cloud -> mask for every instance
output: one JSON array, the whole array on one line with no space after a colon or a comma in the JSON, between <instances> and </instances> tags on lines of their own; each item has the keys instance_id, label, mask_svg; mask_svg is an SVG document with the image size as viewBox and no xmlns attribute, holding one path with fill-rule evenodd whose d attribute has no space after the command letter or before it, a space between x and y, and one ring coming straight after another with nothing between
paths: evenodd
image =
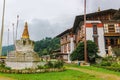
<instances>
[{"instance_id":1,"label":"cloud","mask_svg":"<svg viewBox=\"0 0 120 80\"><path fill-rule=\"evenodd\" d=\"M98 6L99 8L100 6L101 10L112 9L110 8L115 9L119 9L120 7L120 0L113 0L115 1L111 0L87 0L87 11L88 13L95 12L98 10Z\"/></svg>"},{"instance_id":2,"label":"cloud","mask_svg":"<svg viewBox=\"0 0 120 80\"><path fill-rule=\"evenodd\" d=\"M73 25L73 21L74 21L71 17L69 18L64 17L66 16L62 16L60 20L60 17L59 19L57 18L52 21L48 20L37 19L33 19L29 25L29 29L31 37L31 39L35 40L39 40L44 38L47 37L54 37L65 30L72 27L71 25ZM55 20L57 21L54 21Z\"/></svg>"},{"instance_id":3,"label":"cloud","mask_svg":"<svg viewBox=\"0 0 120 80\"><path fill-rule=\"evenodd\" d=\"M83 14L84 10L84 0L6 0L6 6L5 19L5 23L4 36L3 45L7 45L7 32L8 26L10 29L10 39L9 43L12 44L13 42L12 31L13 33L12 25L13 21L16 25L16 17L19 13L20 18L18 32L18 39L20 39L24 28L24 24L26 20L27 21L29 26L29 30L31 39L37 41L35 40L39 40L45 37L53 37L59 34L65 30L72 27L74 22L75 16ZM117 9L120 8L119 4L120 2L120 0L100 0L87 0L87 13L96 12L99 6L101 7L101 10L110 9L108 8L113 8ZM0 25L1 25L2 9L3 0L0 0L0 14L1 12L0 19ZM1 26L0 27L1 30Z\"/></svg>"},{"instance_id":4,"label":"cloud","mask_svg":"<svg viewBox=\"0 0 120 80\"><path fill-rule=\"evenodd\" d=\"M29 31L30 39L35 41L40 40L46 37L54 37L65 30L72 27L71 25L73 25L74 19L75 16L69 15L70 16L64 15L57 17L51 21L52 20L42 19L35 19L37 18L30 20L32 21L28 21L28 27ZM23 20L20 20L19 23L18 30L18 34L17 38L18 37L17 39L20 39L22 35L24 28L24 23L27 21ZM13 30L13 26L11 26L13 25L9 26L10 29L9 34L10 39L9 40L9 44L13 44ZM6 45L7 45L8 32L7 28L8 29L8 26L5 30L4 35L4 40L3 44ZM14 27L16 27L16 23L15 25ZM15 31L16 30L16 28L14 29ZM14 34L15 32L14 30Z\"/></svg>"}]
</instances>

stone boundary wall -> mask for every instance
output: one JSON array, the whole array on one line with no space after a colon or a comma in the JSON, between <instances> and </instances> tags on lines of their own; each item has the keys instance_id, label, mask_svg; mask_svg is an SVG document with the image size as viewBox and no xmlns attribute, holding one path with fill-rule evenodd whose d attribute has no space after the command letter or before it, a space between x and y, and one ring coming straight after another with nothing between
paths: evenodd
<instances>
[{"instance_id":1,"label":"stone boundary wall","mask_svg":"<svg viewBox=\"0 0 120 80\"><path fill-rule=\"evenodd\" d=\"M3 73L7 73L20 74L30 74L39 73L52 72L58 72L65 71L65 68L51 68L49 69L35 69L31 70L33 69L30 69L26 70L28 69L24 70L16 70L12 69L14 70L9 70L1 69L0 72Z\"/></svg>"}]
</instances>

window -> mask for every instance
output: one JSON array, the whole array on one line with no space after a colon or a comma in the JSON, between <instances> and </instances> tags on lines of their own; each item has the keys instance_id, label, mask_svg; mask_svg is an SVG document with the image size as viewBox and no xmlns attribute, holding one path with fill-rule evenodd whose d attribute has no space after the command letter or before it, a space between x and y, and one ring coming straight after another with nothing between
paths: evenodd
<instances>
[{"instance_id":1,"label":"window","mask_svg":"<svg viewBox=\"0 0 120 80\"><path fill-rule=\"evenodd\" d=\"M97 34L97 25L93 25L93 34Z\"/></svg>"},{"instance_id":2,"label":"window","mask_svg":"<svg viewBox=\"0 0 120 80\"><path fill-rule=\"evenodd\" d=\"M68 43L68 50L70 53L70 43Z\"/></svg>"},{"instance_id":3,"label":"window","mask_svg":"<svg viewBox=\"0 0 120 80\"><path fill-rule=\"evenodd\" d=\"M70 37L68 33L67 38L67 40L68 42Z\"/></svg>"},{"instance_id":4,"label":"window","mask_svg":"<svg viewBox=\"0 0 120 80\"><path fill-rule=\"evenodd\" d=\"M23 41L23 45L26 45L26 41L24 39Z\"/></svg>"},{"instance_id":5,"label":"window","mask_svg":"<svg viewBox=\"0 0 120 80\"><path fill-rule=\"evenodd\" d=\"M117 44L120 44L120 39L118 39Z\"/></svg>"},{"instance_id":6,"label":"window","mask_svg":"<svg viewBox=\"0 0 120 80\"><path fill-rule=\"evenodd\" d=\"M108 33L108 25L106 24L104 24L104 33Z\"/></svg>"},{"instance_id":7,"label":"window","mask_svg":"<svg viewBox=\"0 0 120 80\"><path fill-rule=\"evenodd\" d=\"M117 26L115 26L116 29L116 33L119 33L120 32L120 28Z\"/></svg>"},{"instance_id":8,"label":"window","mask_svg":"<svg viewBox=\"0 0 120 80\"><path fill-rule=\"evenodd\" d=\"M114 39L110 39L110 44L113 45L115 44Z\"/></svg>"},{"instance_id":9,"label":"window","mask_svg":"<svg viewBox=\"0 0 120 80\"><path fill-rule=\"evenodd\" d=\"M97 32L98 34L97 29L97 25L93 25L93 35L94 41L98 47L98 39Z\"/></svg>"},{"instance_id":10,"label":"window","mask_svg":"<svg viewBox=\"0 0 120 80\"><path fill-rule=\"evenodd\" d=\"M67 35L66 36L65 40L66 39L65 41L67 41Z\"/></svg>"},{"instance_id":11,"label":"window","mask_svg":"<svg viewBox=\"0 0 120 80\"><path fill-rule=\"evenodd\" d=\"M105 39L105 45L108 45L108 41L109 40Z\"/></svg>"},{"instance_id":12,"label":"window","mask_svg":"<svg viewBox=\"0 0 120 80\"><path fill-rule=\"evenodd\" d=\"M64 42L63 37L61 39L61 44Z\"/></svg>"},{"instance_id":13,"label":"window","mask_svg":"<svg viewBox=\"0 0 120 80\"><path fill-rule=\"evenodd\" d=\"M114 25L108 25L108 30L110 33L114 33L115 32L115 28Z\"/></svg>"}]
</instances>

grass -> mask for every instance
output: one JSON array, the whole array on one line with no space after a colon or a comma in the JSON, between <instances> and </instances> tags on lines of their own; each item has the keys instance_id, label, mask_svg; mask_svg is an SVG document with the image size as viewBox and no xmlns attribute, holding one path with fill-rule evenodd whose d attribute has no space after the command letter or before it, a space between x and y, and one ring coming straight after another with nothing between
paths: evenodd
<instances>
[{"instance_id":1,"label":"grass","mask_svg":"<svg viewBox=\"0 0 120 80\"><path fill-rule=\"evenodd\" d=\"M87 67L89 66L79 66L75 64L65 64L66 67L73 67L86 69L92 70L96 71L101 72L112 74L114 74L120 76L120 73L118 72L107 70L108 69L99 68L92 66Z\"/></svg>"},{"instance_id":2,"label":"grass","mask_svg":"<svg viewBox=\"0 0 120 80\"><path fill-rule=\"evenodd\" d=\"M89 74L78 71L72 70L67 70L63 72L53 72L47 73L33 74L8 74L0 73L0 76L5 76L10 78L14 78L16 80L102 80L104 79L97 78L93 75L89 75Z\"/></svg>"},{"instance_id":3,"label":"grass","mask_svg":"<svg viewBox=\"0 0 120 80\"><path fill-rule=\"evenodd\" d=\"M15 79L16 80L104 80L100 78L96 78L95 75L93 75L89 74L74 70L71 70L67 69L66 71L60 72L52 72L46 73L32 74L10 74L0 73L0 76L3 76ZM107 74L107 73L112 74L114 74L120 76L120 73L118 72L116 72L108 70L101 68L94 67L92 66L86 67L82 67L75 64L65 64L65 67L73 67L86 69L95 71L99 72L103 72Z\"/></svg>"}]
</instances>

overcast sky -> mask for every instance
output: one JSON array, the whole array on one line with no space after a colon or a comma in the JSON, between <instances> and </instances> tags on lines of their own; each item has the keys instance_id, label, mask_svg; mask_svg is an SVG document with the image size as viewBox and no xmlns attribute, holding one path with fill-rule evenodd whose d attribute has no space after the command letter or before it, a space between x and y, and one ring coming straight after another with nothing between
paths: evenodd
<instances>
[{"instance_id":1,"label":"overcast sky","mask_svg":"<svg viewBox=\"0 0 120 80\"><path fill-rule=\"evenodd\" d=\"M26 21L28 22L30 38L35 41L40 40L46 37L53 37L57 35L67 29L72 27L74 22L75 16L83 14L83 1L85 0L6 0L6 4L5 19L5 25L4 34L3 45L7 45L7 34L8 26L10 29L10 42L8 43L12 44L13 42L13 38L12 33L13 31L12 24L13 22L16 26L16 19L17 15L21 16L19 18L18 35L18 39L20 39L23 31L24 25L24 24ZM87 13L96 12L99 6L102 10L113 8L114 9L119 9L120 7L120 0L87 0ZM2 10L3 4L3 0L0 0L0 26L1 24ZM1 30L1 26L0 28Z\"/></svg>"}]
</instances>

